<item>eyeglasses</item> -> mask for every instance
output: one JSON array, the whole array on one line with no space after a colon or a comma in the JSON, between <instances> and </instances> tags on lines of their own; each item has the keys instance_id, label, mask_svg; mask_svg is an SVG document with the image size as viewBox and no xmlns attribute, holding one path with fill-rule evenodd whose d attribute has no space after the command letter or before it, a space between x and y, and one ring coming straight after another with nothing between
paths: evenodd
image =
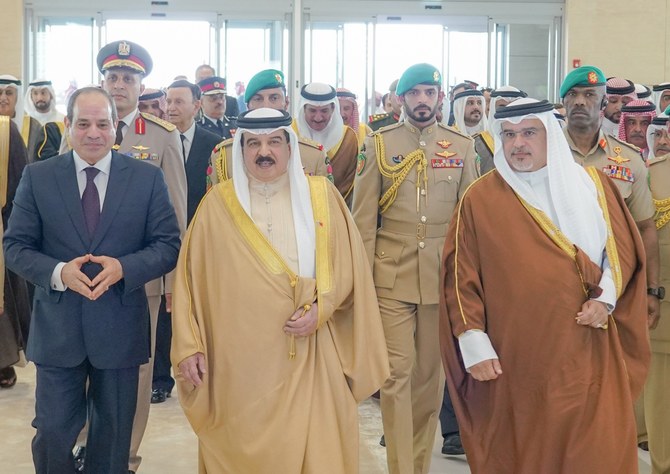
<instances>
[{"instance_id":1,"label":"eyeglasses","mask_svg":"<svg viewBox=\"0 0 670 474\"><path fill-rule=\"evenodd\" d=\"M519 134L520 136L526 140L533 140L537 138L540 132L540 130L536 128L527 128L519 131L505 130L501 131L500 134L502 141L506 143L514 141Z\"/></svg>"}]
</instances>

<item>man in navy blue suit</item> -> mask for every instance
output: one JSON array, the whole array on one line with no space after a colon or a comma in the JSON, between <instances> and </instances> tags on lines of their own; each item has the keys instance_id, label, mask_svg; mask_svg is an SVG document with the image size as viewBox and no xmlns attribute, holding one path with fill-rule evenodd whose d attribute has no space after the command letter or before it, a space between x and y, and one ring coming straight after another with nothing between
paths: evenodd
<instances>
[{"instance_id":1,"label":"man in navy blue suit","mask_svg":"<svg viewBox=\"0 0 670 474\"><path fill-rule=\"evenodd\" d=\"M113 474L127 473L131 433L137 394L138 366L148 361L150 350L149 316L144 284L172 270L176 263L180 243L178 224L161 170L156 167L112 151L116 133L117 115L113 99L101 89L91 87L78 90L71 96L65 121L73 151L27 167L19 185L4 242L6 266L36 285L31 331L26 354L37 366L35 436L32 445L36 473L74 472L72 449L88 415L90 425L87 443L86 472Z\"/></svg>"}]
</instances>

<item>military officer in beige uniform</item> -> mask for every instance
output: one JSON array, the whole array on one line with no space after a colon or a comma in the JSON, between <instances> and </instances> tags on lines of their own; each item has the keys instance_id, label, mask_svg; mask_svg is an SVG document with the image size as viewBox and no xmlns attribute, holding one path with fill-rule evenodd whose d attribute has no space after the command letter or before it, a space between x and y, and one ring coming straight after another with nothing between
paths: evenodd
<instances>
[{"instance_id":1,"label":"military officer in beige uniform","mask_svg":"<svg viewBox=\"0 0 670 474\"><path fill-rule=\"evenodd\" d=\"M648 286L655 289L658 285L659 267L658 239L653 218L654 208L649 187L647 169L641 157L639 149L614 137L605 135L600 129L601 111L606 106L605 89L606 78L599 68L591 66L581 66L567 75L560 89L560 94L566 109L568 123L565 134L576 162L584 166L594 166L613 179L640 231L647 256L647 272ZM650 295L648 299L649 323L659 316L659 300Z\"/></svg>"},{"instance_id":2,"label":"military officer in beige uniform","mask_svg":"<svg viewBox=\"0 0 670 474\"><path fill-rule=\"evenodd\" d=\"M152 163L162 169L168 188L170 199L174 207L182 235L186 228L186 207L187 185L181 150L179 135L174 125L152 115L139 112L138 99L144 89L141 79L150 73L153 63L149 54L143 47L129 41L117 41L104 46L98 53L97 64L100 71L104 76L103 88L113 97L119 116L115 149L119 152ZM165 292L168 308L170 308L173 277L172 273L165 276L165 286L162 279L157 279L145 285L149 305L151 328L151 357L148 363L140 366L137 405L132 434L129 467L129 471L136 472L141 460L137 452L147 424L150 404L156 327L161 295Z\"/></svg>"},{"instance_id":3,"label":"military officer in beige uniform","mask_svg":"<svg viewBox=\"0 0 670 474\"><path fill-rule=\"evenodd\" d=\"M429 64L417 64L406 70L397 84L397 93L407 115L406 121L383 128L366 139L364 153L359 156L355 183L352 213L362 236L373 271L388 349L391 375L381 390L381 403L389 473L394 474L427 473L430 466L431 453L443 391L444 375L440 359L438 329L438 286L441 255L448 224L457 201L476 176L474 147L471 139L436 121L435 114L443 98L441 73ZM377 231L377 216L381 212L381 228Z\"/></svg>"},{"instance_id":4,"label":"military officer in beige uniform","mask_svg":"<svg viewBox=\"0 0 670 474\"><path fill-rule=\"evenodd\" d=\"M638 148L610 135L606 135L601 129L602 116L601 112L607 106L606 91L606 79L601 70L593 66L582 66L569 73L561 85L560 94L566 109L568 124L564 131L575 161L584 166L593 166L602 171L614 181L639 229L646 252L646 264L647 283L650 293L657 291L659 284L659 249L657 232L653 217L655 212L649 187L647 169ZM643 397L640 397L635 404L635 410L639 444L647 441L644 412ZM660 306L658 298L649 293L648 298L648 325L653 325L660 315Z\"/></svg>"},{"instance_id":5,"label":"military officer in beige uniform","mask_svg":"<svg viewBox=\"0 0 670 474\"><path fill-rule=\"evenodd\" d=\"M248 111L264 107L287 111L289 103L287 96L283 72L273 69L266 69L258 73L251 78L245 92L245 100ZM299 139L300 156L305 174L324 176L332 180L332 169L322 146L310 140L304 139ZM223 140L214 150L210 160L212 165L208 171L209 186L231 178L232 147L233 139Z\"/></svg>"},{"instance_id":6,"label":"military officer in beige uniform","mask_svg":"<svg viewBox=\"0 0 670 474\"><path fill-rule=\"evenodd\" d=\"M670 409L668 405L668 395L670 388L670 301L666 299L665 288L670 286L670 123L668 117L661 116L654 119L646 132L649 152L648 162L651 190L656 211L654 218L658 234L660 249L660 282L662 286L654 293L661 301L661 317L652 325L650 334L652 353L651 365L643 395L648 442L653 474L670 474Z\"/></svg>"}]
</instances>

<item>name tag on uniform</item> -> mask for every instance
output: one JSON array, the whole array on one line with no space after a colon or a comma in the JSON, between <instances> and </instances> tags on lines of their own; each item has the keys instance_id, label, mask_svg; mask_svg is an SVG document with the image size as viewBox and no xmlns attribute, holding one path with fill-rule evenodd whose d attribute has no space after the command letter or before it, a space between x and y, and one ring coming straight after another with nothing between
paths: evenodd
<instances>
[{"instance_id":1,"label":"name tag on uniform","mask_svg":"<svg viewBox=\"0 0 670 474\"><path fill-rule=\"evenodd\" d=\"M464 164L463 159L459 158L431 158L431 164L432 168L463 168Z\"/></svg>"},{"instance_id":2,"label":"name tag on uniform","mask_svg":"<svg viewBox=\"0 0 670 474\"><path fill-rule=\"evenodd\" d=\"M603 172L609 177L613 179L616 179L632 183L635 182L634 174L631 169L620 165L609 164L603 168Z\"/></svg>"}]
</instances>

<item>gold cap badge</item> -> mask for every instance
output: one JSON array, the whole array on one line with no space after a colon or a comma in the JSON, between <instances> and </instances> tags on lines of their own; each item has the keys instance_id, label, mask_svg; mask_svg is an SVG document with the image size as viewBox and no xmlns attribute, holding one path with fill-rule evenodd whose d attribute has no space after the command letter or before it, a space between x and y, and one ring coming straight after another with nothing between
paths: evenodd
<instances>
[{"instance_id":1,"label":"gold cap badge","mask_svg":"<svg viewBox=\"0 0 670 474\"><path fill-rule=\"evenodd\" d=\"M127 42L123 41L119 43L118 48L118 54L121 56L129 56L130 54L130 46Z\"/></svg>"}]
</instances>

